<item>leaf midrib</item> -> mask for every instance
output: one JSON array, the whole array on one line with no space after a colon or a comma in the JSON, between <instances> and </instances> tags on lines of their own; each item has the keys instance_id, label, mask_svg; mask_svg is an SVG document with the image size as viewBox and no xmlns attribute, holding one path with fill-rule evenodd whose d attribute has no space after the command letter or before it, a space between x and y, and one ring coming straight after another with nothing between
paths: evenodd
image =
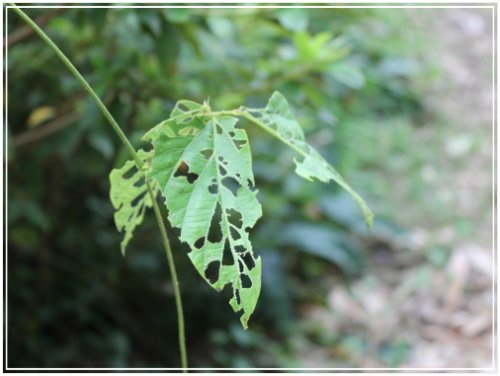
<instances>
[{"instance_id":1,"label":"leaf midrib","mask_svg":"<svg viewBox=\"0 0 500 376\"><path fill-rule=\"evenodd\" d=\"M222 184L221 177L219 171L219 162L217 158L215 159L216 167L216 174L218 186L218 196L221 207L223 217L227 235L226 236L229 241L230 250L233 256L234 267L236 268L238 277L240 275L239 267L238 262L239 262L239 258L234 248L233 244L230 230L229 226L230 224L227 215L226 209L223 203L221 194L223 185ZM212 156L214 157L216 153L215 144L215 138L217 133L216 126L216 121L214 117L212 120L212 130L213 134L212 143L213 152ZM239 277L234 281L232 281L233 286L233 294L236 289L242 289L241 280ZM220 261L220 267L224 266L223 265L224 252L225 244L225 239L223 244L221 260ZM225 130L220 123L218 123L222 130L223 133ZM235 147L234 143L231 137L229 137L231 140L231 144Z\"/></svg>"}]
</instances>

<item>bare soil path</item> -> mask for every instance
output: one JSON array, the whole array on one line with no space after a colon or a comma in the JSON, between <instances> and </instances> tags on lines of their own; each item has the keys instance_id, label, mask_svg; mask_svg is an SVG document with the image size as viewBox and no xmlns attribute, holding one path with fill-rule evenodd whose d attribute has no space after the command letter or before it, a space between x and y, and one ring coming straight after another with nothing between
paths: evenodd
<instances>
[{"instance_id":1,"label":"bare soil path","mask_svg":"<svg viewBox=\"0 0 500 376\"><path fill-rule=\"evenodd\" d=\"M426 198L412 204L421 208L408 214L403 200L394 202L394 219L410 230L409 235L393 243L400 249L390 250L390 256L380 259L373 255L369 273L352 285L351 291L332 285L328 306L308 311L303 322L315 321L328 331L344 338L339 345L309 349L301 359L308 367L340 367L484 368L492 366L493 268L492 225L492 158L493 84L492 11L485 9L412 9L406 10L414 26L424 31L430 41L425 58L435 63L441 72L439 78L420 88L432 117L428 124L415 128L413 136L416 143L420 143L430 157L419 173L425 184ZM412 200L412 194L403 192L402 198Z\"/></svg>"}]
</instances>

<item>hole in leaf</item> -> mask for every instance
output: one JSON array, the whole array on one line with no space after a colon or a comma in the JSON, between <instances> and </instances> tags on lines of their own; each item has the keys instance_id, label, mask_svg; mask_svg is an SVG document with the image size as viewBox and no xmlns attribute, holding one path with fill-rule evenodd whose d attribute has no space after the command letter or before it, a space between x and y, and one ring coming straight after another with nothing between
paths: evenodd
<instances>
[{"instance_id":1,"label":"hole in leaf","mask_svg":"<svg viewBox=\"0 0 500 376\"><path fill-rule=\"evenodd\" d=\"M176 172L174 176L176 177L179 176L185 176L189 171L189 166L183 161L181 161L181 162L177 168Z\"/></svg>"},{"instance_id":2,"label":"hole in leaf","mask_svg":"<svg viewBox=\"0 0 500 376\"><path fill-rule=\"evenodd\" d=\"M216 282L219 278L220 261L211 261L213 262L209 263L205 271L205 276L212 284Z\"/></svg>"},{"instance_id":3,"label":"hole in leaf","mask_svg":"<svg viewBox=\"0 0 500 376\"><path fill-rule=\"evenodd\" d=\"M179 238L181 233L181 229L176 227L174 227L173 226L172 231L176 238Z\"/></svg>"},{"instance_id":4,"label":"hole in leaf","mask_svg":"<svg viewBox=\"0 0 500 376\"><path fill-rule=\"evenodd\" d=\"M145 196L146 195L146 191L145 191L141 193L130 202L131 207L136 207L141 201Z\"/></svg>"},{"instance_id":5,"label":"hole in leaf","mask_svg":"<svg viewBox=\"0 0 500 376\"><path fill-rule=\"evenodd\" d=\"M234 247L235 251L240 254L246 252L246 248L242 245L238 245Z\"/></svg>"},{"instance_id":6,"label":"hole in leaf","mask_svg":"<svg viewBox=\"0 0 500 376\"><path fill-rule=\"evenodd\" d=\"M247 144L247 141L245 140L233 140L237 148L240 149L245 145Z\"/></svg>"},{"instance_id":7,"label":"hole in leaf","mask_svg":"<svg viewBox=\"0 0 500 376\"><path fill-rule=\"evenodd\" d=\"M140 178L140 179L135 182L134 182L133 186L140 188L141 187L145 184L145 179L142 175Z\"/></svg>"},{"instance_id":8,"label":"hole in leaf","mask_svg":"<svg viewBox=\"0 0 500 376\"><path fill-rule=\"evenodd\" d=\"M235 136L235 132L233 131L231 131L228 133L231 138L233 138Z\"/></svg>"},{"instance_id":9,"label":"hole in leaf","mask_svg":"<svg viewBox=\"0 0 500 376\"><path fill-rule=\"evenodd\" d=\"M252 283L250 278L245 274L241 274L240 276L241 282L243 288L250 288L252 287Z\"/></svg>"},{"instance_id":10,"label":"hole in leaf","mask_svg":"<svg viewBox=\"0 0 500 376\"><path fill-rule=\"evenodd\" d=\"M230 226L230 231L231 237L235 240L239 240L241 237L240 233L235 228Z\"/></svg>"},{"instance_id":11,"label":"hole in leaf","mask_svg":"<svg viewBox=\"0 0 500 376\"><path fill-rule=\"evenodd\" d=\"M217 124L216 126L216 130L217 134L222 134L223 130L221 126Z\"/></svg>"},{"instance_id":12,"label":"hole in leaf","mask_svg":"<svg viewBox=\"0 0 500 376\"><path fill-rule=\"evenodd\" d=\"M223 251L222 265L233 265L234 263L233 255L232 255L229 239L226 239L225 244Z\"/></svg>"},{"instance_id":13,"label":"hole in leaf","mask_svg":"<svg viewBox=\"0 0 500 376\"><path fill-rule=\"evenodd\" d=\"M197 174L189 172L189 167L183 160L180 165L178 167L174 175L174 177L185 176L188 181L188 182L192 184L193 182L197 180L198 176Z\"/></svg>"},{"instance_id":14,"label":"hole in leaf","mask_svg":"<svg viewBox=\"0 0 500 376\"><path fill-rule=\"evenodd\" d=\"M201 151L201 155L202 154L204 158L208 160L212 155L213 154L213 150L209 149L205 149Z\"/></svg>"},{"instance_id":15,"label":"hole in leaf","mask_svg":"<svg viewBox=\"0 0 500 376\"><path fill-rule=\"evenodd\" d=\"M142 204L140 208L137 208L137 211L132 211L128 217L127 220L127 222L131 222L134 221L137 216L141 214L139 212L142 210L143 206ZM121 228L125 228L125 226Z\"/></svg>"},{"instance_id":16,"label":"hole in leaf","mask_svg":"<svg viewBox=\"0 0 500 376\"><path fill-rule=\"evenodd\" d=\"M244 269L244 265L242 261L240 260L238 260L239 272L242 273L243 273Z\"/></svg>"},{"instance_id":17,"label":"hole in leaf","mask_svg":"<svg viewBox=\"0 0 500 376\"><path fill-rule=\"evenodd\" d=\"M214 182L213 181L209 187L208 186L208 191L212 194L217 194L218 192L218 187L216 183Z\"/></svg>"},{"instance_id":18,"label":"hole in leaf","mask_svg":"<svg viewBox=\"0 0 500 376\"><path fill-rule=\"evenodd\" d=\"M199 249L201 249L203 246L205 242L205 237L202 237L198 239L194 244L195 247Z\"/></svg>"},{"instance_id":19,"label":"hole in leaf","mask_svg":"<svg viewBox=\"0 0 500 376\"><path fill-rule=\"evenodd\" d=\"M251 228L252 227L245 227L244 231L245 230L248 234L250 232Z\"/></svg>"},{"instance_id":20,"label":"hole in leaf","mask_svg":"<svg viewBox=\"0 0 500 376\"><path fill-rule=\"evenodd\" d=\"M241 228L242 226L242 214L234 209L227 209L226 212L228 216L228 221L234 226L238 228Z\"/></svg>"},{"instance_id":21,"label":"hole in leaf","mask_svg":"<svg viewBox=\"0 0 500 376\"><path fill-rule=\"evenodd\" d=\"M188 137L189 136L195 136L200 131L196 128L191 126L186 126L184 127L178 131L178 133L179 135Z\"/></svg>"},{"instance_id":22,"label":"hole in leaf","mask_svg":"<svg viewBox=\"0 0 500 376\"><path fill-rule=\"evenodd\" d=\"M133 176L134 176L137 171L137 168L134 166L132 167L122 175L124 179L129 179Z\"/></svg>"},{"instance_id":23,"label":"hole in leaf","mask_svg":"<svg viewBox=\"0 0 500 376\"><path fill-rule=\"evenodd\" d=\"M226 175L227 173L226 169L221 165L217 166L219 167L219 174L222 175Z\"/></svg>"},{"instance_id":24,"label":"hole in leaf","mask_svg":"<svg viewBox=\"0 0 500 376\"><path fill-rule=\"evenodd\" d=\"M218 160L222 162L224 161L224 157L222 156L218 156Z\"/></svg>"},{"instance_id":25,"label":"hole in leaf","mask_svg":"<svg viewBox=\"0 0 500 376\"><path fill-rule=\"evenodd\" d=\"M239 306L241 303L240 295L238 290L234 290L234 294L236 301L236 302Z\"/></svg>"},{"instance_id":26,"label":"hole in leaf","mask_svg":"<svg viewBox=\"0 0 500 376\"><path fill-rule=\"evenodd\" d=\"M220 292L220 295L222 299L227 301L228 300L232 299L234 295L234 287L232 287L231 283L226 283Z\"/></svg>"},{"instance_id":27,"label":"hole in leaf","mask_svg":"<svg viewBox=\"0 0 500 376\"><path fill-rule=\"evenodd\" d=\"M221 229L220 224L222 216L222 210L220 206L220 204L217 204L216 208L212 217L209 229L207 240L213 243L217 243L221 241L222 239L222 234L223 236Z\"/></svg>"},{"instance_id":28,"label":"hole in leaf","mask_svg":"<svg viewBox=\"0 0 500 376\"><path fill-rule=\"evenodd\" d=\"M241 189L241 185L235 178L231 177L225 177L222 181L222 183L225 187L231 191L234 196L236 196L238 191L240 187Z\"/></svg>"},{"instance_id":29,"label":"hole in leaf","mask_svg":"<svg viewBox=\"0 0 500 376\"><path fill-rule=\"evenodd\" d=\"M249 270L252 270L255 266L255 262L251 254L249 253L247 253L241 257L243 261Z\"/></svg>"},{"instance_id":30,"label":"hole in leaf","mask_svg":"<svg viewBox=\"0 0 500 376\"><path fill-rule=\"evenodd\" d=\"M255 192L256 190L256 188L252 181L249 179L247 179L248 187L250 191Z\"/></svg>"},{"instance_id":31,"label":"hole in leaf","mask_svg":"<svg viewBox=\"0 0 500 376\"><path fill-rule=\"evenodd\" d=\"M194 181L196 181L198 177L198 175L193 173L189 173L187 176L187 179L189 183L194 183Z\"/></svg>"}]
</instances>

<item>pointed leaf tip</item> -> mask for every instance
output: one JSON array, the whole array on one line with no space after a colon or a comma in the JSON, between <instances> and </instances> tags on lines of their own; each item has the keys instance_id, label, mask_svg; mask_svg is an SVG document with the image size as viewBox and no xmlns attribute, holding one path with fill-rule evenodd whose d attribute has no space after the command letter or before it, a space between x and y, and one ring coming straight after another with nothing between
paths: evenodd
<instances>
[{"instance_id":1,"label":"pointed leaf tip","mask_svg":"<svg viewBox=\"0 0 500 376\"><path fill-rule=\"evenodd\" d=\"M324 158L312 147L306 141L303 131L295 117L285 96L276 90L271 96L265 108L259 111L252 111L260 125L270 130L270 133L286 144L291 147L304 158L301 160L294 159L296 166L295 170L298 175L310 181L316 179L325 183L334 181L351 194L362 210L364 218L369 229L372 226L374 215L364 200Z\"/></svg>"}]
</instances>

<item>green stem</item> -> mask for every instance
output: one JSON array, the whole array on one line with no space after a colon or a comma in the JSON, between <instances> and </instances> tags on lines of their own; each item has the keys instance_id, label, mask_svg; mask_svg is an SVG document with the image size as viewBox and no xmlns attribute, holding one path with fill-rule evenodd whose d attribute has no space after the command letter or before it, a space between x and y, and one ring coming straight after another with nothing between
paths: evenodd
<instances>
[{"instance_id":1,"label":"green stem","mask_svg":"<svg viewBox=\"0 0 500 376\"><path fill-rule=\"evenodd\" d=\"M131 155L138 166L142 168L143 164L137 155L132 145L118 124L104 104L89 84L77 69L66 56L50 38L33 20L14 4L10 3L14 10L41 38L56 54L71 72L79 81L87 92L94 100L101 111Z\"/></svg>"},{"instance_id":2,"label":"green stem","mask_svg":"<svg viewBox=\"0 0 500 376\"><path fill-rule=\"evenodd\" d=\"M154 204L153 207L160 230L169 268L173 285L177 314L178 323L179 345L181 360L181 364L184 372L186 372L187 364L186 342L185 337L185 328L182 303L178 279L174 261L167 233L165 228L165 224L155 197L155 196L149 184L148 187L148 193L151 199Z\"/></svg>"},{"instance_id":3,"label":"green stem","mask_svg":"<svg viewBox=\"0 0 500 376\"><path fill-rule=\"evenodd\" d=\"M373 214L371 210L359 194L352 189L351 187L333 167L331 167L330 170L334 177L334 181L353 196L353 198L357 201L361 208L365 217L366 222L369 229L371 228L373 220ZM283 142L305 158L308 158L308 153L284 137L283 138L280 134L270 127L266 125L247 111L234 110L238 111L238 115L244 118L253 123L262 129Z\"/></svg>"},{"instance_id":4,"label":"green stem","mask_svg":"<svg viewBox=\"0 0 500 376\"><path fill-rule=\"evenodd\" d=\"M33 20L14 4L10 3L13 9L40 37L56 54L82 85L87 92L94 100L101 111L131 155L140 171L143 171L144 164L137 154L129 140L102 101L82 75L66 56L50 38ZM150 183L146 180L147 189L152 201L154 210L162 238L168 265L170 270L174 291L178 319L179 345L181 357L181 364L184 372L186 372L187 362L183 311L180 289L173 256L165 226L158 203L151 187Z\"/></svg>"},{"instance_id":5,"label":"green stem","mask_svg":"<svg viewBox=\"0 0 500 376\"><path fill-rule=\"evenodd\" d=\"M307 153L280 135L280 134L270 127L267 126L248 112L246 111L240 111L239 115L253 123L258 126L262 129L276 138L280 140L304 157L307 157Z\"/></svg>"}]
</instances>

